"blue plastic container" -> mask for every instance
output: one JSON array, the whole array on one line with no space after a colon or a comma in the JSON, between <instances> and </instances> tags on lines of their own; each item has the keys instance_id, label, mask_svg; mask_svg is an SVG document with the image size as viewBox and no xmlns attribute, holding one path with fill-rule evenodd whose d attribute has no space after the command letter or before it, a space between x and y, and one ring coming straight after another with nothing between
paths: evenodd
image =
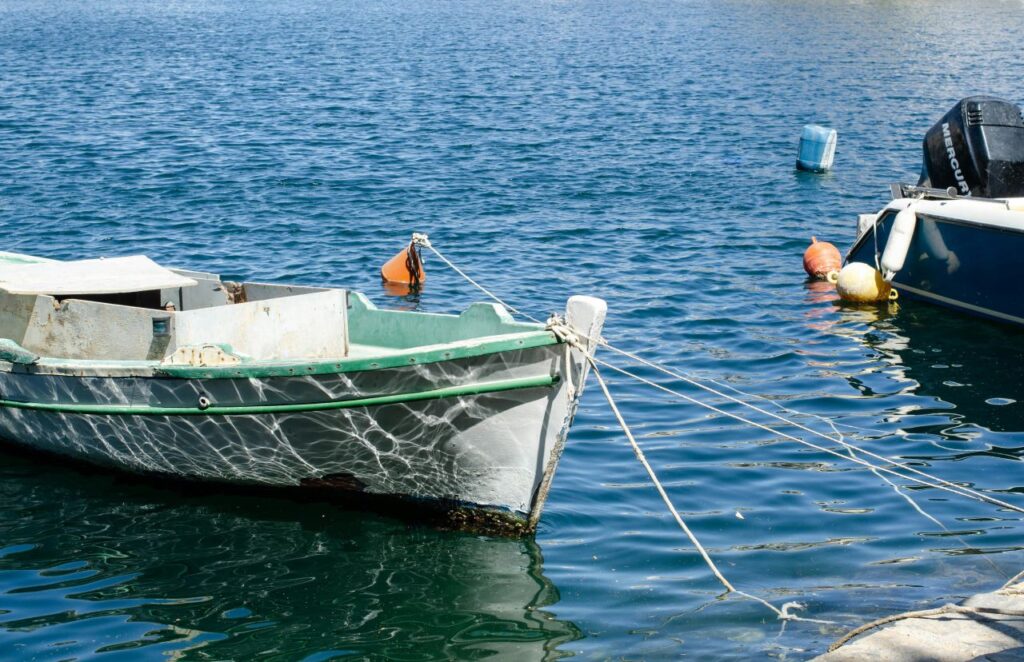
<instances>
[{"instance_id":1,"label":"blue plastic container","mask_svg":"<svg viewBox=\"0 0 1024 662\"><path fill-rule=\"evenodd\" d=\"M801 135L797 163L797 169L813 172L826 172L832 168L836 146L837 134L836 130L814 125L804 125Z\"/></svg>"}]
</instances>

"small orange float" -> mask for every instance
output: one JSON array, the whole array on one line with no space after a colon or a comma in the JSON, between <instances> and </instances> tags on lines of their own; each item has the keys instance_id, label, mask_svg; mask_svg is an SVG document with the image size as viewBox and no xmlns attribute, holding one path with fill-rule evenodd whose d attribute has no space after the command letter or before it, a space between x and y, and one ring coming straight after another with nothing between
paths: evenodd
<instances>
[{"instance_id":1,"label":"small orange float","mask_svg":"<svg viewBox=\"0 0 1024 662\"><path fill-rule=\"evenodd\" d=\"M832 244L828 242L819 242L816 237L812 237L812 242L803 255L803 266L808 275L816 279L825 279L829 272L841 270L842 260L839 250Z\"/></svg>"},{"instance_id":2,"label":"small orange float","mask_svg":"<svg viewBox=\"0 0 1024 662\"><path fill-rule=\"evenodd\" d=\"M426 276L418 248L415 243L411 243L383 265L381 269L381 277L384 282L406 285L412 288L417 288L425 281Z\"/></svg>"}]
</instances>

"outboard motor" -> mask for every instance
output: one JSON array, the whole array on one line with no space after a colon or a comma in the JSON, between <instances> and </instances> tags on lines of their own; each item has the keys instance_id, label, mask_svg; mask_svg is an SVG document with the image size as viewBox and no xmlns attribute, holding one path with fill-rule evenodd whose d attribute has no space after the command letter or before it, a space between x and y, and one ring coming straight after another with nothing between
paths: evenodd
<instances>
[{"instance_id":1,"label":"outboard motor","mask_svg":"<svg viewBox=\"0 0 1024 662\"><path fill-rule=\"evenodd\" d=\"M962 99L936 124L927 132L923 142L924 160L919 186L935 188L955 188L959 195L993 198L1018 197L1024 196L1024 123L1019 106L1010 102L988 96L976 96Z\"/></svg>"}]
</instances>

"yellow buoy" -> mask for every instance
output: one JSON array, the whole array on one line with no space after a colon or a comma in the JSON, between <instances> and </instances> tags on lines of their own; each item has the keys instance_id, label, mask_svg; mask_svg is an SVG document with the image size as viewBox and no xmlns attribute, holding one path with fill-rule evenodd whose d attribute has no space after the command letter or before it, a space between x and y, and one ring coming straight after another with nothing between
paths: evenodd
<instances>
[{"instance_id":1,"label":"yellow buoy","mask_svg":"<svg viewBox=\"0 0 1024 662\"><path fill-rule=\"evenodd\" d=\"M897 298L897 293L892 288L891 284L885 281L879 271L867 264L858 262L852 262L846 265L838 273L834 271L829 274L829 281L835 283L837 291L841 298L846 301L866 303L893 300Z\"/></svg>"}]
</instances>

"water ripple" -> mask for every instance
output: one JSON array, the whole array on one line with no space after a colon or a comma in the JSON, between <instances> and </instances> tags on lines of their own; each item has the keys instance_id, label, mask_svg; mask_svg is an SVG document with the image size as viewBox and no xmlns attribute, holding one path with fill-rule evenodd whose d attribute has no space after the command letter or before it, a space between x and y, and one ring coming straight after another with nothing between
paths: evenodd
<instances>
[{"instance_id":1,"label":"water ripple","mask_svg":"<svg viewBox=\"0 0 1024 662\"><path fill-rule=\"evenodd\" d=\"M499 293L540 318L575 292L609 299L608 338L658 360L834 422L849 437L877 452L904 457L944 478L1011 499L1024 492L1018 474L1024 439L1024 373L1006 368L1024 362L1023 334L910 303L877 308L840 305L830 289L804 283L799 256L812 234L848 246L857 213L878 209L892 180L916 180L921 135L958 97L978 91L1020 100L1015 68L1022 15L1014 2L878 4L722 0L508 4L439 0L335 3L196 0L8 0L0 5L0 222L8 249L64 258L147 253L162 262L220 272L227 277L342 285L365 291L382 305L454 312L480 296L428 257L429 285L418 298L390 298L377 283L378 266L417 230ZM4 454L0 472L0 649L4 657L244 659L540 657L804 657L834 637L829 629L766 626L764 609L748 601L724 598L651 489L595 390L587 392L535 544L412 529L391 520L314 505L159 491L131 482ZM1020 518L924 490L907 490L970 546L946 535L868 471L775 439L772 435L613 378L614 391L676 502L736 585L769 597L806 601L813 616L847 623L991 588L1022 561ZM837 169L825 177L792 171L798 129L810 121L838 128ZM821 420L804 416L803 424L831 434ZM734 414L737 405L702 394Z\"/></svg>"}]
</instances>

